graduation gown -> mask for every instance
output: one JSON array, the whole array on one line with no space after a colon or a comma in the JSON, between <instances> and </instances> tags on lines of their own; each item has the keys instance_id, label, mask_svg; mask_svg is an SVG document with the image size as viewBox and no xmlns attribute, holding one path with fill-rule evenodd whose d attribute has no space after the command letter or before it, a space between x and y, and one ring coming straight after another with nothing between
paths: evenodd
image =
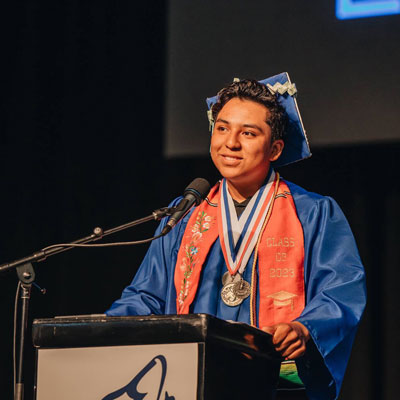
<instances>
[{"instance_id":1,"label":"graduation gown","mask_svg":"<svg viewBox=\"0 0 400 400\"><path fill-rule=\"evenodd\" d=\"M290 189L304 233L304 273L306 304L303 313L296 319L308 328L312 339L308 342L306 354L296 360L299 375L305 385L308 398L312 400L336 399L339 393L355 334L365 306L366 296L364 271L352 233L345 217L337 204L333 199L309 192L292 183L285 181ZM176 292L174 284L174 274L177 256L182 238L191 213L189 213L168 235L153 242L131 284L125 288L120 299L114 302L106 314L112 316L163 314L176 314ZM222 276L227 270L218 238L211 248L202 270L198 290L189 311L196 313L206 313L222 319L250 323L250 297L244 300L242 304L235 307L226 306L221 299ZM251 282L253 254L249 260L243 275L247 281ZM158 228L156 234L160 233L167 221L163 220ZM177 198L170 206L176 205L181 198Z\"/></svg>"}]
</instances>

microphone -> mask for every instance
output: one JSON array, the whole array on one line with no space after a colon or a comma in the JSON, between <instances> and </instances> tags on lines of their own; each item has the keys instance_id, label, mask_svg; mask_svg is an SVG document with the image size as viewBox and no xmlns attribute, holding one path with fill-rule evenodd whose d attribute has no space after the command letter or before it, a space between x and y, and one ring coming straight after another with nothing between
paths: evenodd
<instances>
[{"instance_id":1,"label":"microphone","mask_svg":"<svg viewBox=\"0 0 400 400\"><path fill-rule=\"evenodd\" d=\"M208 181L202 178L195 178L186 188L184 192L184 197L179 203L170 218L166 225L163 229L161 235L165 235L186 215L194 204L197 206L204 200L208 193L210 189L210 185Z\"/></svg>"}]
</instances>

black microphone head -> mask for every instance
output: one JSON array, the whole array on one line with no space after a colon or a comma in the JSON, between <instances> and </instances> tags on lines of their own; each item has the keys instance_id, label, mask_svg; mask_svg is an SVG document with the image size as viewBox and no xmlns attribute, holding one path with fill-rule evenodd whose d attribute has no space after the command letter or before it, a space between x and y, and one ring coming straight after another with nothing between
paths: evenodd
<instances>
[{"instance_id":1,"label":"black microphone head","mask_svg":"<svg viewBox=\"0 0 400 400\"><path fill-rule=\"evenodd\" d=\"M196 178L187 186L184 192L184 196L185 195L190 193L194 195L196 199L196 206L200 204L202 200L204 200L209 192L211 187L208 181L202 178Z\"/></svg>"}]
</instances>

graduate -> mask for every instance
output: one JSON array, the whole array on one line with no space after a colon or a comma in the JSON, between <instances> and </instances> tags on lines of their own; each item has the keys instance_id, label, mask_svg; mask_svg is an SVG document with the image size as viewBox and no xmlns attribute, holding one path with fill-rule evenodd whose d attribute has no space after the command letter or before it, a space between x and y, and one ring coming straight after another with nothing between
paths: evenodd
<instances>
[{"instance_id":1,"label":"graduate","mask_svg":"<svg viewBox=\"0 0 400 400\"><path fill-rule=\"evenodd\" d=\"M153 242L132 282L106 313L110 316L205 313L227 320L240 321L257 327L271 334L274 345L285 360L281 368L281 375L290 387L305 386L307 398L314 400L337 399L354 339L366 302L364 271L351 230L341 210L333 199L309 192L290 182L284 180L274 168L309 158L311 154L296 100L297 89L286 72L264 80L236 80L214 97L207 99L211 136L211 157L222 178L211 190L205 200L176 225L168 235ZM166 223L164 219L155 234L160 234Z\"/></svg>"}]
</instances>

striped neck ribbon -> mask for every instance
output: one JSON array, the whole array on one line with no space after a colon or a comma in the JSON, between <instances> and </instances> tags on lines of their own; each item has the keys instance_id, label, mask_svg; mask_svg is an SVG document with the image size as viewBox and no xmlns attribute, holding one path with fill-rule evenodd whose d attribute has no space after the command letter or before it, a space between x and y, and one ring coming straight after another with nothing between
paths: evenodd
<instances>
[{"instance_id":1,"label":"striped neck ribbon","mask_svg":"<svg viewBox=\"0 0 400 400\"><path fill-rule=\"evenodd\" d=\"M218 216L220 220L219 227L219 236L224 257L229 273L234 276L238 271L242 275L246 267L248 261L254 249L264 221L272 202L272 196L276 175L271 167L265 184L255 193L238 219L233 200L228 189L228 182L223 178L220 203L220 212Z\"/></svg>"}]
</instances>

